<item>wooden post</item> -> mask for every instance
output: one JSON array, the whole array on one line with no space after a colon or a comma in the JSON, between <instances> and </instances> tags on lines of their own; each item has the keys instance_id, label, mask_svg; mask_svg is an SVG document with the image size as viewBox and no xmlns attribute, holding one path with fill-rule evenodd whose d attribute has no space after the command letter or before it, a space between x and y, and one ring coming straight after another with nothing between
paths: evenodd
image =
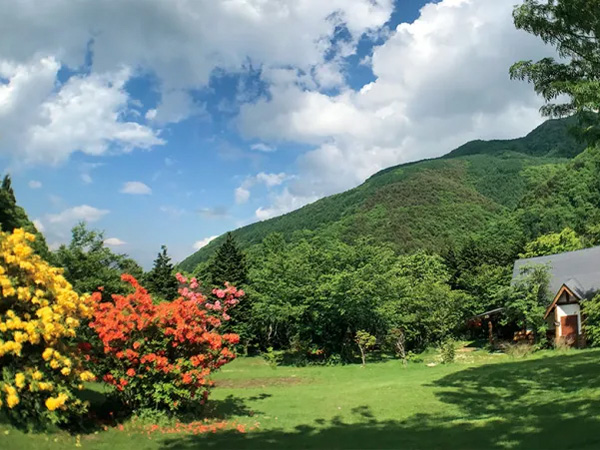
<instances>
[{"instance_id":1,"label":"wooden post","mask_svg":"<svg viewBox=\"0 0 600 450\"><path fill-rule=\"evenodd\" d=\"M491 317L488 322L488 334L489 342L490 346L494 347L493 325L491 319Z\"/></svg>"}]
</instances>

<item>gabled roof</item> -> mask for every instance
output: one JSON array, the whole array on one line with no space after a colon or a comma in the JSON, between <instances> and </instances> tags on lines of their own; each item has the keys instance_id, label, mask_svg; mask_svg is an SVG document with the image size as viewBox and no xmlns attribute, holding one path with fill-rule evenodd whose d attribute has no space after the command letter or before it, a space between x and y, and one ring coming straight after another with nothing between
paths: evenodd
<instances>
[{"instance_id":1,"label":"gabled roof","mask_svg":"<svg viewBox=\"0 0 600 450\"><path fill-rule=\"evenodd\" d=\"M579 299L577 300L581 300L585 297L580 296L578 292L572 290L565 282L561 287L556 294L552 303L548 307L544 316L545 320L556 305L562 294L566 292L570 296Z\"/></svg>"},{"instance_id":2,"label":"gabled roof","mask_svg":"<svg viewBox=\"0 0 600 450\"><path fill-rule=\"evenodd\" d=\"M582 299L591 297L598 291L600 291L600 246L586 249L552 255L517 260L514 264L513 271L513 280L519 276L521 268L526 265L545 264L549 264L551 278L549 287L552 293L557 293L564 284L575 294Z\"/></svg>"}]
</instances>

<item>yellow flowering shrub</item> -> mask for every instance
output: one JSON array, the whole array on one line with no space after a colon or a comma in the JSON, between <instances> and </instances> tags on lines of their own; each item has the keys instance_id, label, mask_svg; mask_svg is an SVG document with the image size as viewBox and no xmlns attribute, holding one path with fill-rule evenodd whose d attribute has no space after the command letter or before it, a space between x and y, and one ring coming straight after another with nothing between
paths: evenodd
<instances>
[{"instance_id":1,"label":"yellow flowering shrub","mask_svg":"<svg viewBox=\"0 0 600 450\"><path fill-rule=\"evenodd\" d=\"M91 317L93 309L91 298L87 296L79 296L62 275L62 270L51 266L32 251L30 244L36 237L18 228L12 234L0 232L0 407L15 424L41 426L49 423L59 423L67 421L71 414L81 414L86 408L73 392L82 386L81 382L93 380L94 376L82 368L74 340L81 322Z\"/></svg>"}]
</instances>

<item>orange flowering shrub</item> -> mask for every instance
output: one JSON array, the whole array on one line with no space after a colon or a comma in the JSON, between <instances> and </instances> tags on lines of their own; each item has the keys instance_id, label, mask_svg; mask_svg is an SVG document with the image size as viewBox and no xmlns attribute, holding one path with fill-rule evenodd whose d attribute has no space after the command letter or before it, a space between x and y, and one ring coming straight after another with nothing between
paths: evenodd
<instances>
[{"instance_id":1,"label":"orange flowering shrub","mask_svg":"<svg viewBox=\"0 0 600 450\"><path fill-rule=\"evenodd\" d=\"M62 270L51 266L32 251L31 244L36 236L16 228L13 233L0 233L0 413L4 413L16 425L42 427L50 423L63 423L86 410L86 406L75 394L75 390L83 388L83 382L93 380L95 375L83 369L75 345L75 338L81 329L80 324L91 317L93 302L88 295L79 296L62 275Z\"/></svg>"},{"instance_id":2,"label":"orange flowering shrub","mask_svg":"<svg viewBox=\"0 0 600 450\"><path fill-rule=\"evenodd\" d=\"M244 293L231 286L213 291L216 298L211 301L197 290L198 284L194 278L189 281L178 274L178 278L184 287L179 290L181 296L176 300L155 305L147 291L130 275L123 275L122 279L133 287L134 292L126 296L113 295L113 302L102 302L98 293L93 296L96 302L94 318L90 325L97 334L102 346L104 365L110 369L102 374L104 381L114 386L120 399L131 409L152 408L175 410L196 401L204 402L213 383L210 379L211 373L233 359L235 355L231 348L240 338L234 334L219 334L219 328L224 320L229 320L228 311Z\"/></svg>"}]
</instances>

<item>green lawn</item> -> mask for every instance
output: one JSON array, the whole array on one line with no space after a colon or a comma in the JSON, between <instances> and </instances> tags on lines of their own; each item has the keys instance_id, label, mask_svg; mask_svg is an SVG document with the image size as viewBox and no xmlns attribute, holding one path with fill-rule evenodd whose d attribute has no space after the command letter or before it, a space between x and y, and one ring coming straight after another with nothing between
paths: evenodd
<instances>
[{"instance_id":1,"label":"green lawn","mask_svg":"<svg viewBox=\"0 0 600 450\"><path fill-rule=\"evenodd\" d=\"M330 367L280 367L273 369L257 358L240 359L225 367L217 377L218 387L212 392L211 416L251 426L258 422L260 427L244 434L232 430L196 436L183 434L140 433L139 428L130 418L120 431L118 426L82 435L80 441L82 448L117 449L324 448L527 448L600 448L600 350L562 352L542 352L525 359L512 359L504 355L489 355L480 351L462 354L458 363L429 367L424 363L414 363L405 368L397 361L370 364L365 369L357 365ZM74 448L77 443L76 437L61 433L45 435L25 435L5 425L0 425L0 449L43 449Z\"/></svg>"}]
</instances>

